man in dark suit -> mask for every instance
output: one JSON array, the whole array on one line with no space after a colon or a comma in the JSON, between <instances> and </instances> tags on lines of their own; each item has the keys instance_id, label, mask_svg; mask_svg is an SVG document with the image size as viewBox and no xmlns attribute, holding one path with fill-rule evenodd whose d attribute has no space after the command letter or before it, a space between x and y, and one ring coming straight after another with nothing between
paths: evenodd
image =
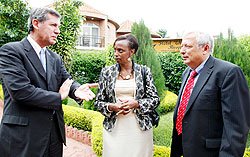
<instances>
[{"instance_id":1,"label":"man in dark suit","mask_svg":"<svg viewBox=\"0 0 250 157\"><path fill-rule=\"evenodd\" d=\"M1 78L4 94L4 108L3 115L0 127L0 156L6 157L13 156L27 157L40 156L51 156L53 157L62 156L62 143L65 143L65 132L62 105L62 100L68 96L80 102L83 98L88 101L94 98L94 95L89 88L98 86L95 84L88 84L82 85L73 81L64 66L61 57L54 52L45 47L55 43L59 33L60 19L60 15L52 9L44 8L37 8L31 12L29 19L29 36L19 42L9 43L1 47L0 52L0 70Z\"/></svg>"},{"instance_id":2,"label":"man in dark suit","mask_svg":"<svg viewBox=\"0 0 250 157\"><path fill-rule=\"evenodd\" d=\"M171 153L171 157L179 157L181 156L188 157L243 157L250 126L250 97L248 85L244 75L240 67L228 62L214 58L212 55L214 45L213 38L207 34L200 32L190 32L185 34L182 41L181 51L184 61L184 63L188 65L187 69L183 72L182 79L182 83L174 113L174 124L172 140Z\"/></svg>"}]
</instances>

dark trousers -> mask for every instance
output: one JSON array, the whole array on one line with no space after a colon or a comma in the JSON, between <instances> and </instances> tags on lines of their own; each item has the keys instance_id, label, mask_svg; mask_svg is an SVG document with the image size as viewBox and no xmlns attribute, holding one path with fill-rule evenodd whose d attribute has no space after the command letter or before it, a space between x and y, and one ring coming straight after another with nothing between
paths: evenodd
<instances>
[{"instance_id":1,"label":"dark trousers","mask_svg":"<svg viewBox=\"0 0 250 157\"><path fill-rule=\"evenodd\" d=\"M53 121L51 130L50 135L49 141L47 147L46 151L45 152L44 157L62 157L63 151L63 144L62 139L60 133L58 122L56 115L55 113L53 116Z\"/></svg>"},{"instance_id":2,"label":"dark trousers","mask_svg":"<svg viewBox=\"0 0 250 157\"><path fill-rule=\"evenodd\" d=\"M177 135L177 131L173 133L176 133L175 135L176 139L174 142L172 140L171 151L171 155L169 156L174 157L179 157L183 156L183 152L182 141L182 134L178 135Z\"/></svg>"}]
</instances>

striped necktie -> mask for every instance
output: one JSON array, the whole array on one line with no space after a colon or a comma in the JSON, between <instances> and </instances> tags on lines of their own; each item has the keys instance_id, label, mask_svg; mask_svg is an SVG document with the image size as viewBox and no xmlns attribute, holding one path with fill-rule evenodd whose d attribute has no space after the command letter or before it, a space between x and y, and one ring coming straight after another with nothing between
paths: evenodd
<instances>
[{"instance_id":1,"label":"striped necktie","mask_svg":"<svg viewBox=\"0 0 250 157\"><path fill-rule=\"evenodd\" d=\"M191 74L187 82L186 86L184 90L180 104L178 112L176 124L176 128L178 133L178 135L182 133L182 122L187 105L188 104L191 93L191 89L193 88L194 84L195 77L197 74L197 73L194 69L191 73Z\"/></svg>"},{"instance_id":2,"label":"striped necktie","mask_svg":"<svg viewBox=\"0 0 250 157\"><path fill-rule=\"evenodd\" d=\"M46 61L45 52L43 48L42 48L40 52L40 60L45 71L46 73Z\"/></svg>"}]
</instances>

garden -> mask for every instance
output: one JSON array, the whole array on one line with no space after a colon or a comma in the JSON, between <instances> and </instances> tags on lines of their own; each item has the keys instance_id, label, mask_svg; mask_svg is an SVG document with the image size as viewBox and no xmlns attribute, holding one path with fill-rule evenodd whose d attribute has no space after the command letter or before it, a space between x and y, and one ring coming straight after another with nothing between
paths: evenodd
<instances>
[{"instance_id":1,"label":"garden","mask_svg":"<svg viewBox=\"0 0 250 157\"><path fill-rule=\"evenodd\" d=\"M157 110L161 117L158 127L153 128L154 156L159 157L170 156L170 150L173 125L173 113L181 83L181 76L186 66L183 62L180 53L172 52L166 52L156 53L152 46L152 40L150 36L150 32L141 20L140 24L134 23L131 33L135 35L139 42L139 48L137 52L132 58L136 63L146 65L151 68L156 86L161 99L161 102ZM58 37L58 42L49 48L62 56L65 66L75 80L82 84L98 82L101 69L106 66L114 64L113 53L113 49L110 44L105 50L79 51L75 48L78 32L80 25L80 19L83 20L85 19L78 14L78 6L83 4L78 2L73 5L71 1L65 0L66 3L62 4L58 2L56 9L63 17L61 23L61 33ZM100 113L96 111L93 105L94 100L87 102L83 101L82 105L78 105L74 100L67 98L63 103L64 116L66 125L86 131L91 135L91 141L93 150L98 156L102 156L102 123L104 118ZM27 25L22 22L27 20L29 9L26 4L19 0L8 1L4 0L0 3L1 9L0 20L0 46L8 42L20 40L27 35L26 29ZM244 35L237 38L233 36L233 31L229 29L227 38L224 38L222 34L215 40L215 46L214 57L222 59L231 62L241 67L245 75L249 86L250 84L250 35ZM250 157L250 132L249 136L244 157ZM0 99L3 99L2 88L0 85ZM95 94L97 91L97 87L92 89ZM5 6L14 6L13 10ZM10 3L18 3L18 5L14 5Z\"/></svg>"}]
</instances>

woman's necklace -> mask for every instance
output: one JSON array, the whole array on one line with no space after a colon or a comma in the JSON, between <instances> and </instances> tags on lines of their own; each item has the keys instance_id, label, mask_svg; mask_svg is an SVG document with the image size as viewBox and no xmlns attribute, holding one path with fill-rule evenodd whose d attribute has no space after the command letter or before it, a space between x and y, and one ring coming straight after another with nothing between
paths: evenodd
<instances>
[{"instance_id":1,"label":"woman's necklace","mask_svg":"<svg viewBox=\"0 0 250 157\"><path fill-rule=\"evenodd\" d=\"M132 71L129 75L123 76L120 72L119 74L122 78L124 80L129 80L131 78L132 74Z\"/></svg>"}]
</instances>

